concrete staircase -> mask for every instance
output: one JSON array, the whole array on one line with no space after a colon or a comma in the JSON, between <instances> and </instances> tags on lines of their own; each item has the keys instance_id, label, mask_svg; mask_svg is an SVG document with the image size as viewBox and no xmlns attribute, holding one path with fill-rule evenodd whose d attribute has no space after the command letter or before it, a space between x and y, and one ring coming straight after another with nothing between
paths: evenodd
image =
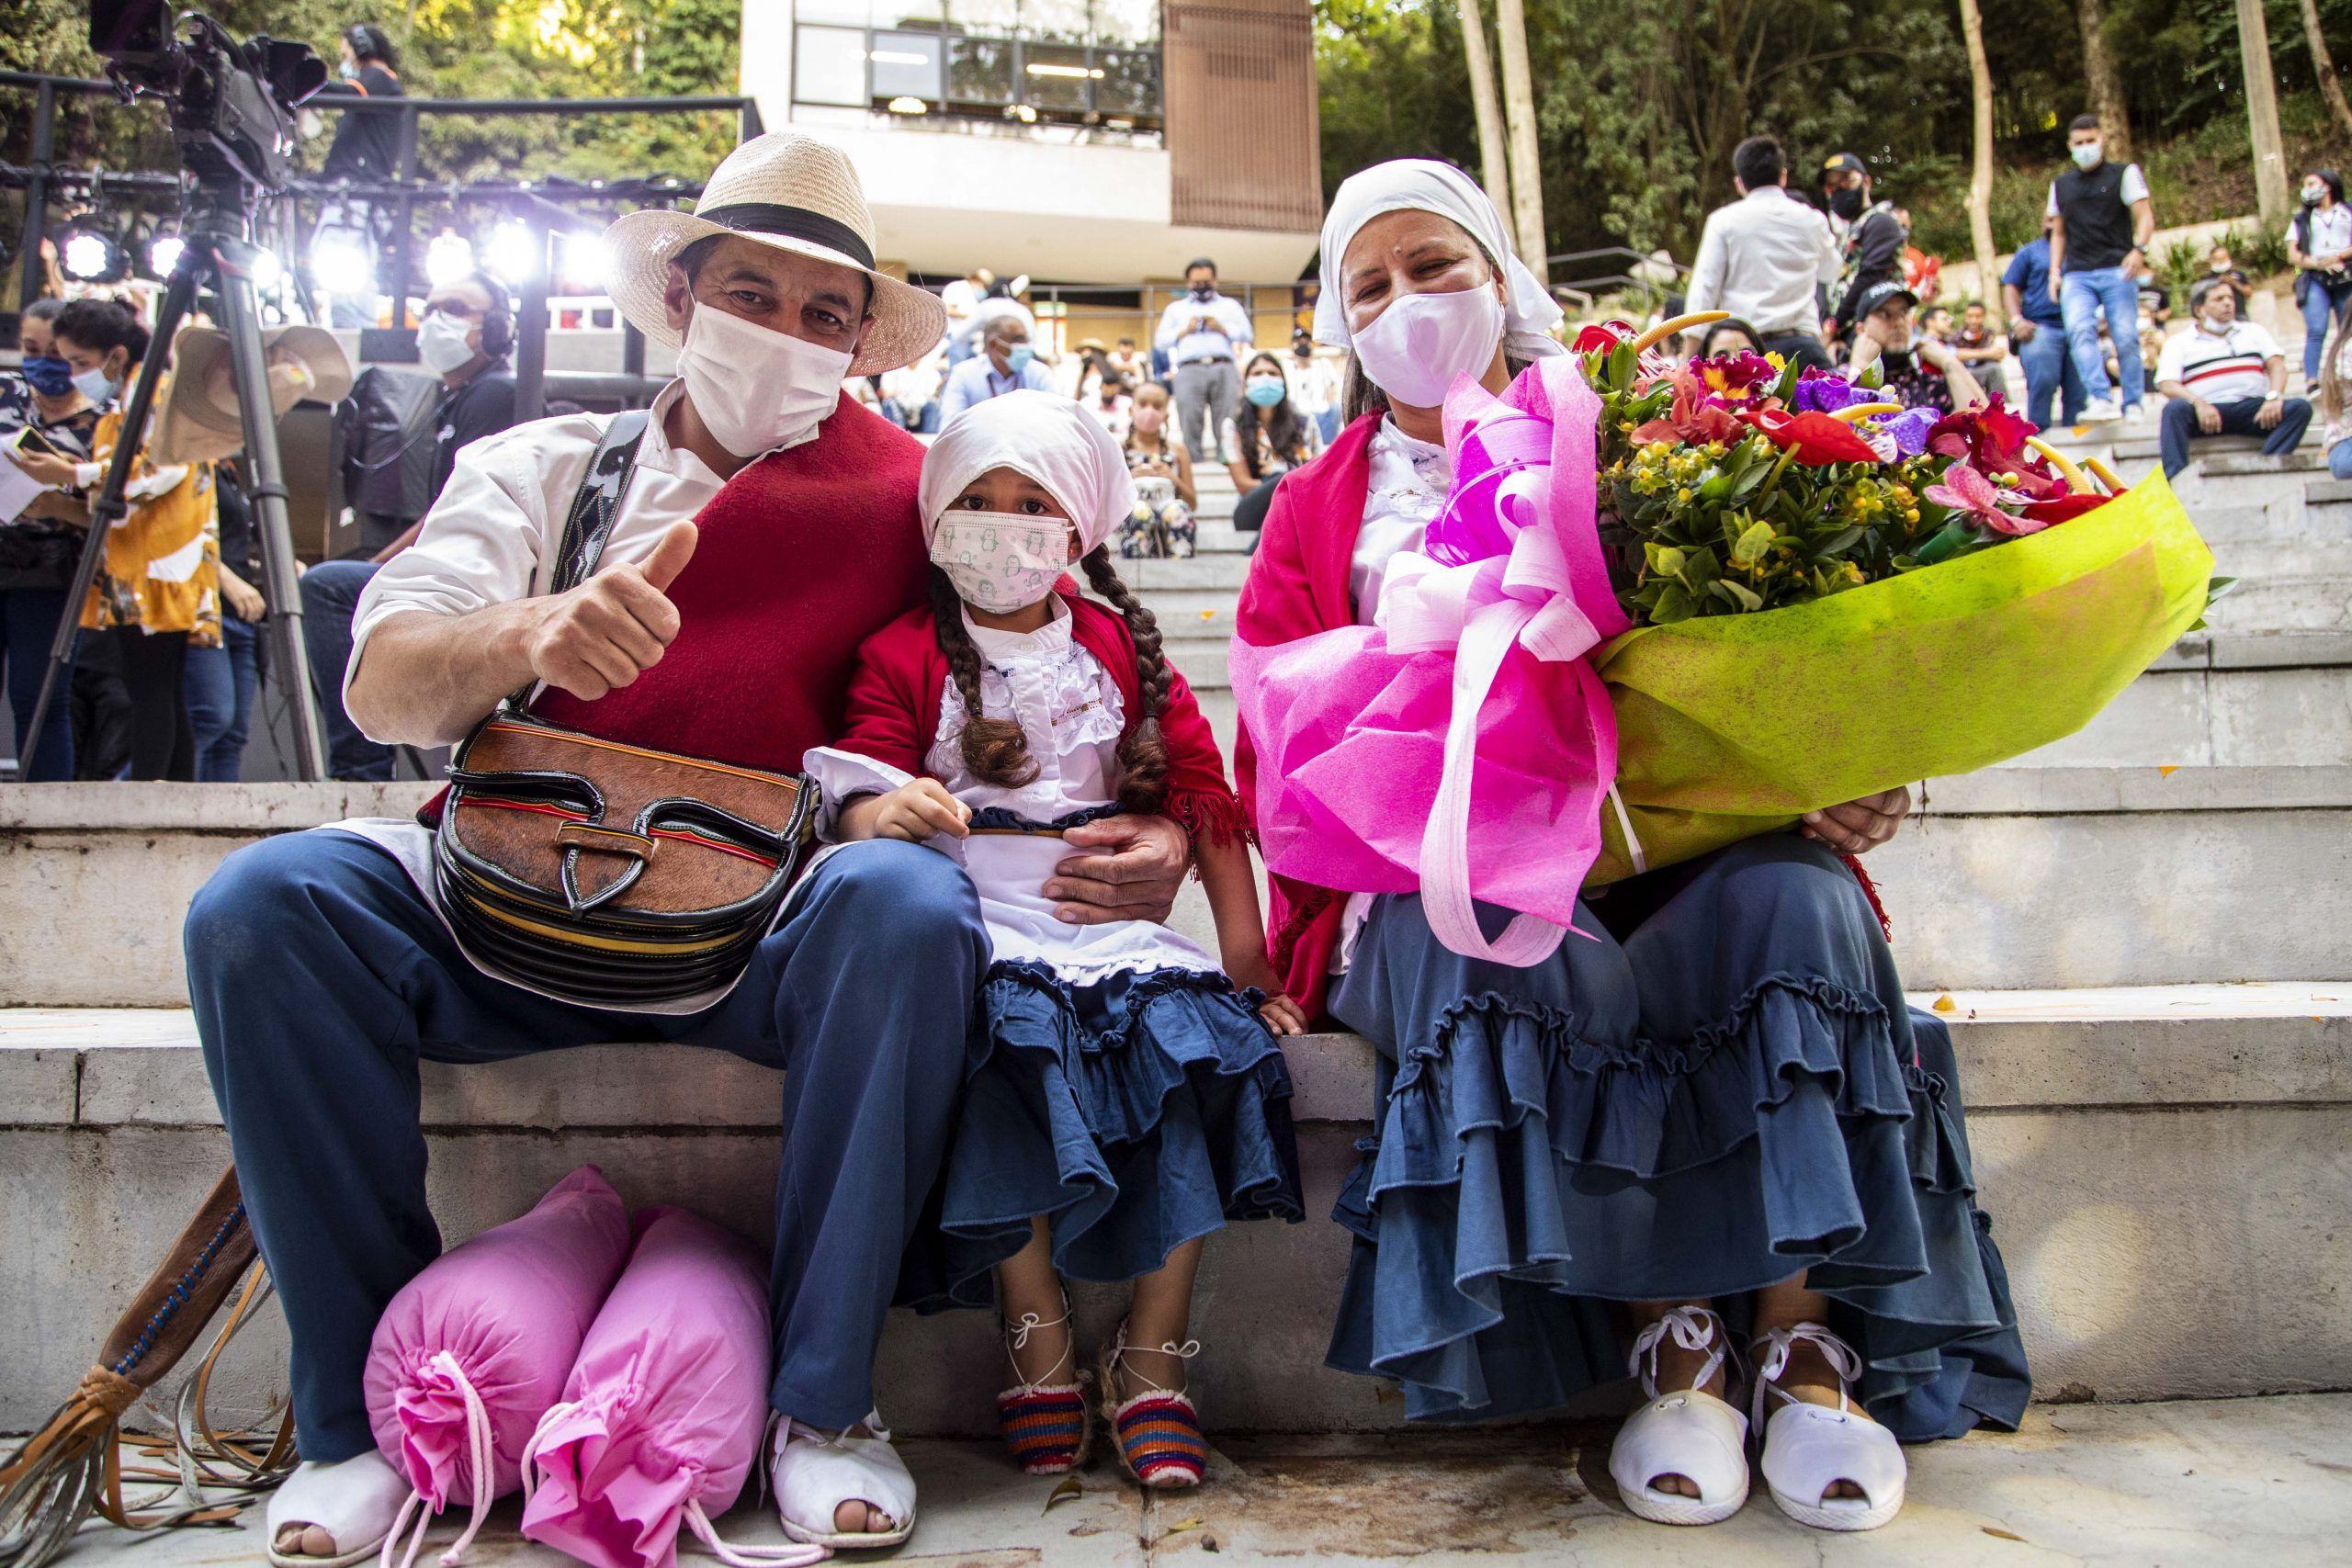
<instances>
[{"instance_id":1,"label":"concrete staircase","mask_svg":"<svg viewBox=\"0 0 2352 1568\"><path fill-rule=\"evenodd\" d=\"M2219 444L2181 490L2242 591L2081 735L1984 774L1927 783L1918 820L1872 861L1917 999L1951 1018L1964 1071L1978 1170L2010 1265L2041 1393L2068 1399L2142 1400L2352 1387L2352 1191L2341 1151L2352 1145L2352 647L2340 546L2352 542L2352 495L2305 459L2251 459ZM0 1380L0 1431L37 1422L78 1376L100 1334L227 1155L185 1010L179 925L188 897L226 852L262 836L352 814L405 814L425 785L16 786L0 795L0 1314L17 1352ZM435 1203L452 1240L510 1215L570 1167L597 1160L635 1202L687 1201L756 1235L771 1201L773 1078L729 1057L624 1041L530 1062L426 1075L424 1102ZM1325 1035L1292 1047L1311 1215L1303 1227L1242 1226L1209 1250L1201 1290L1202 1385L1223 1430L1343 1431L1395 1426L1400 1407L1374 1385L1319 1368L1346 1242L1325 1214L1370 1111L1370 1051L1352 1036ZM1202 553L1189 561L1125 563L1228 742L1234 708L1221 653L1246 566L1223 475L1203 471ZM894 1320L884 1347L884 1406L903 1430L985 1433L999 1356L983 1316ZM267 1337L231 1370L232 1404L261 1404L277 1371ZM2152 445L2092 431L2083 440L2131 467L2153 461ZM1080 1298L1091 1327L1114 1309L1102 1292ZM1192 901L1179 922L1204 935L1206 911Z\"/></svg>"}]
</instances>

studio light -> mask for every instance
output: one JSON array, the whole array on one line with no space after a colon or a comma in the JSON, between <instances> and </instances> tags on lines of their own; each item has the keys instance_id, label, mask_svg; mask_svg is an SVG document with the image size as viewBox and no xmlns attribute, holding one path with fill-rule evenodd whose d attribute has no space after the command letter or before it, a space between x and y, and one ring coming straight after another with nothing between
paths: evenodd
<instances>
[{"instance_id":1,"label":"studio light","mask_svg":"<svg viewBox=\"0 0 2352 1568\"><path fill-rule=\"evenodd\" d=\"M353 297L372 292L375 281L373 261L368 242L362 231L344 226L321 227L311 243L310 269L315 287L324 294Z\"/></svg>"},{"instance_id":2,"label":"studio light","mask_svg":"<svg viewBox=\"0 0 2352 1568\"><path fill-rule=\"evenodd\" d=\"M901 115L919 116L927 113L929 106L922 98L910 96L899 96L889 100L887 107L889 112Z\"/></svg>"},{"instance_id":3,"label":"studio light","mask_svg":"<svg viewBox=\"0 0 2352 1568\"><path fill-rule=\"evenodd\" d=\"M158 278L167 278L177 265L186 248L185 243L179 236L167 234L155 238L149 246L147 254L149 270Z\"/></svg>"},{"instance_id":4,"label":"studio light","mask_svg":"<svg viewBox=\"0 0 2352 1568\"><path fill-rule=\"evenodd\" d=\"M256 248L252 254L249 268L250 278L257 292L266 294L276 288L283 279L284 268L277 255L272 251Z\"/></svg>"},{"instance_id":5,"label":"studio light","mask_svg":"<svg viewBox=\"0 0 2352 1568\"><path fill-rule=\"evenodd\" d=\"M510 219L490 231L490 243L483 247L482 259L501 283L520 285L526 279L536 277L547 268L547 241L537 230Z\"/></svg>"},{"instance_id":6,"label":"studio light","mask_svg":"<svg viewBox=\"0 0 2352 1568\"><path fill-rule=\"evenodd\" d=\"M66 276L78 282L102 284L120 281L130 271L129 256L116 238L86 220L75 220L61 232L58 243L59 265Z\"/></svg>"},{"instance_id":7,"label":"studio light","mask_svg":"<svg viewBox=\"0 0 2352 1568\"><path fill-rule=\"evenodd\" d=\"M427 247L425 269L429 285L435 289L462 278L475 269L475 254L470 243L463 236L445 231L432 239Z\"/></svg>"},{"instance_id":8,"label":"studio light","mask_svg":"<svg viewBox=\"0 0 2352 1568\"><path fill-rule=\"evenodd\" d=\"M600 234L566 231L559 235L559 273L562 292L569 295L600 295L605 292L609 268L609 254Z\"/></svg>"}]
</instances>

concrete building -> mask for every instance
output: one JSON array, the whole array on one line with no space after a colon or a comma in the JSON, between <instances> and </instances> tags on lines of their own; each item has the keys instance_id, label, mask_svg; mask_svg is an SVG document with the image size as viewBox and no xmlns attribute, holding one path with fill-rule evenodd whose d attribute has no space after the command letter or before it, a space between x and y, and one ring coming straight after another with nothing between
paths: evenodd
<instances>
[{"instance_id":1,"label":"concrete building","mask_svg":"<svg viewBox=\"0 0 2352 1568\"><path fill-rule=\"evenodd\" d=\"M1193 256L1213 256L1231 284L1288 285L1315 254L1321 202L1312 19L1305 0L756 0L742 8L741 84L769 128L804 128L842 146L857 164L877 226L883 264L920 279L944 281L983 265L1001 277L1031 276L1049 333L1069 344L1086 337L1145 336L1170 291ZM1290 290L1257 288L1250 300L1265 344L1287 341Z\"/></svg>"}]
</instances>

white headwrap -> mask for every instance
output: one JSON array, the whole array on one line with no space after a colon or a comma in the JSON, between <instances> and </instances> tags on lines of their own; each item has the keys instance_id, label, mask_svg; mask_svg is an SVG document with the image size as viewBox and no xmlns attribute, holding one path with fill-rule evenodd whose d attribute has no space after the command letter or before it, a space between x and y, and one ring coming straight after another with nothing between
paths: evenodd
<instances>
[{"instance_id":1,"label":"white headwrap","mask_svg":"<svg viewBox=\"0 0 2352 1568\"><path fill-rule=\"evenodd\" d=\"M1425 210L1453 220L1473 237L1502 269L1506 282L1504 348L1515 357L1532 358L1564 351L1549 333L1565 313L1540 280L1516 255L1498 211L1477 185L1460 170L1437 161L1408 159L1379 164L1351 175L1337 190L1321 231L1319 289L1313 331L1317 342L1338 347L1350 346L1340 275L1345 250L1361 229L1374 217L1398 210Z\"/></svg>"},{"instance_id":2,"label":"white headwrap","mask_svg":"<svg viewBox=\"0 0 2352 1568\"><path fill-rule=\"evenodd\" d=\"M918 493L928 543L952 502L977 479L994 468L1010 468L1034 479L1059 502L1078 527L1082 553L1103 542L1131 513L1136 495L1124 454L1106 428L1074 400L1044 390L1018 389L973 405L949 421L925 455Z\"/></svg>"}]
</instances>

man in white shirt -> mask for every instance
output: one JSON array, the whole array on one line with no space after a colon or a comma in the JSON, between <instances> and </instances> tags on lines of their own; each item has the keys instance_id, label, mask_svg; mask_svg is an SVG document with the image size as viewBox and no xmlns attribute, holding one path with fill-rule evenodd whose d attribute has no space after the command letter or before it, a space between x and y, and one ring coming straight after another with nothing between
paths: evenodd
<instances>
[{"instance_id":1,"label":"man in white shirt","mask_svg":"<svg viewBox=\"0 0 2352 1568\"><path fill-rule=\"evenodd\" d=\"M1292 362L1285 367L1292 399L1299 412L1315 423L1322 444L1327 446L1336 435L1340 417L1339 368L1331 356L1317 355L1311 333L1304 326L1294 331Z\"/></svg>"},{"instance_id":2,"label":"man in white shirt","mask_svg":"<svg viewBox=\"0 0 2352 1568\"><path fill-rule=\"evenodd\" d=\"M2276 456L2292 451L2300 443L2312 414L2308 400L2285 398L2286 367L2283 352L2270 333L2257 323L2237 320L2237 294L2225 277L2210 276L2192 287L2190 301L2196 322L2190 331L2167 339L2157 365L2157 387L2168 398L2159 424L2162 464L2168 479L2188 464L2191 441L2219 434L2263 435L2265 454Z\"/></svg>"},{"instance_id":3,"label":"man in white shirt","mask_svg":"<svg viewBox=\"0 0 2352 1568\"><path fill-rule=\"evenodd\" d=\"M1825 217L1787 191L1787 164L1781 145L1770 136L1755 136L1741 142L1734 152L1735 185L1743 197L1706 218L1685 304L1690 311L1724 310L1753 326L1762 348L1806 367L1829 369L1832 363L1818 336L1817 290L1838 279L1841 258Z\"/></svg>"},{"instance_id":4,"label":"man in white shirt","mask_svg":"<svg viewBox=\"0 0 2352 1568\"><path fill-rule=\"evenodd\" d=\"M990 320L984 331L984 353L956 367L947 377L942 400L942 426L967 408L1016 389L1056 390L1051 371L1035 357L1026 311L999 314Z\"/></svg>"},{"instance_id":5,"label":"man in white shirt","mask_svg":"<svg viewBox=\"0 0 2352 1568\"><path fill-rule=\"evenodd\" d=\"M1253 349L1254 329L1241 302L1217 293L1216 263L1205 258L1190 263L1185 275L1187 295L1165 307L1155 338L1156 345L1169 355L1173 372L1173 400L1180 432L1196 464L1210 462L1225 421L1238 416L1242 398L1238 366Z\"/></svg>"},{"instance_id":6,"label":"man in white shirt","mask_svg":"<svg viewBox=\"0 0 2352 1568\"><path fill-rule=\"evenodd\" d=\"M274 1562L346 1562L375 1552L409 1496L409 1482L377 1452L362 1382L372 1334L388 1301L439 1252L418 1112L421 1060L477 1064L595 1042L661 1037L780 1066L783 1139L769 1287L777 1430L765 1459L786 1534L818 1544L891 1545L913 1525L915 1486L873 1412L873 1356L902 1258L944 1154L988 937L962 873L918 846L853 845L809 871L746 967L703 998L617 1012L565 999L461 943L439 902L430 832L413 819L368 819L267 839L230 857L190 905L185 935L197 1028L257 1235L291 1331L291 1386L303 1465L269 1502L267 1540ZM345 702L373 739L433 746L458 739L521 688L548 717L621 746L678 750L732 728L747 765L771 768L838 734L855 642L920 602L926 561L917 505L921 446L842 395L843 380L910 364L936 344L946 321L939 299L881 273L856 174L838 150L788 130L743 143L714 173L695 212L634 211L606 231L616 306L652 340L677 349L680 375L649 411L595 574L568 592L549 591L577 489L616 416L567 416L522 425L464 448L417 541L377 575L359 604ZM1190 856L1182 828L1147 817L1114 849L1065 862L1046 889L1071 922L1165 917ZM770 649L810 642L789 661Z\"/></svg>"}]
</instances>

